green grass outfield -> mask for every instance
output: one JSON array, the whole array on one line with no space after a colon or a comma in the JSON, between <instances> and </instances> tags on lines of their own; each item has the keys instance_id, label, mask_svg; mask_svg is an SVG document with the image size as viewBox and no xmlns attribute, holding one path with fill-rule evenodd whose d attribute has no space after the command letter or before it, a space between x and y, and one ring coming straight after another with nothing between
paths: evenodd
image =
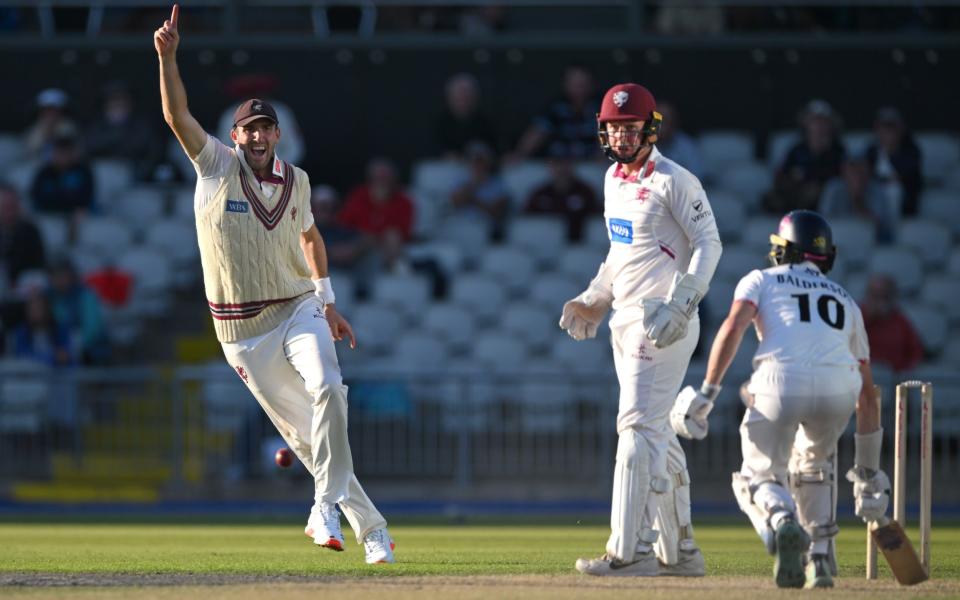
<instances>
[{"instance_id":1,"label":"green grass outfield","mask_svg":"<svg viewBox=\"0 0 960 600\"><path fill-rule=\"evenodd\" d=\"M574 517L541 523L478 522L461 525L398 522L390 527L397 542L397 565L365 566L362 549L350 540L343 554L314 547L298 523L115 523L0 523L0 584L0 598L78 597L102 598L268 598L281 595L285 598L316 597L321 590L363 597L380 594L388 598L506 598L625 597L624 590L643 590L646 597L687 597L734 598L768 598L800 593L793 590L777 591L770 580L771 561L745 519L703 521L697 525L697 537L706 558L708 578L698 579L615 580L580 577L572 570L575 558L601 554L608 530L600 521L579 524ZM865 527L845 522L839 542L840 577L832 594L847 597L960 597L960 523L936 524L933 533L933 581L911 588L899 588L892 583L881 556L881 581L864 582Z\"/></svg>"}]
</instances>

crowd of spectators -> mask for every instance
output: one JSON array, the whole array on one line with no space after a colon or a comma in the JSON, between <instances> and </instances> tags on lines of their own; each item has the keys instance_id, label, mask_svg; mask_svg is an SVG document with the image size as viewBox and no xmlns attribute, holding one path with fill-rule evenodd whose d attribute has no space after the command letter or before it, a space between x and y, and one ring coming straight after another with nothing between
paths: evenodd
<instances>
[{"instance_id":1,"label":"crowd of spectators","mask_svg":"<svg viewBox=\"0 0 960 600\"><path fill-rule=\"evenodd\" d=\"M895 107L883 107L877 111L873 126L873 136L864 152L858 154L848 151L841 137L841 118L826 101L817 99L809 102L800 116L802 136L789 150L782 162L777 166L773 187L763 198L763 208L774 216L796 209L816 209L828 217L853 217L866 220L874 225L878 244L889 244L896 241L897 224L904 218L918 215L920 194L923 184L920 149L900 113Z\"/></svg>"},{"instance_id":2,"label":"crowd of spectators","mask_svg":"<svg viewBox=\"0 0 960 600\"><path fill-rule=\"evenodd\" d=\"M36 218L62 219L71 241L83 220L105 208L98 205L92 162L103 158L129 160L135 182L192 184L189 163L173 166L153 142L152 120L143 116L127 86L114 82L101 89L102 109L85 120L71 113L69 96L59 89L43 89L36 98L36 119L23 133L24 152L37 166L23 198L14 186L0 185L0 250L3 286L2 337L8 354L31 357L52 364L102 364L110 361L110 332L102 311L124 306L130 298L131 277L111 261L96 271L80 273L61 248L45 248ZM568 243L581 242L588 223L599 218L604 206L597 181L582 179L578 167L591 163L598 175L608 163L595 141L598 89L589 70L573 65L564 71L557 95L511 139L495 128L483 103L483 89L470 72L451 76L442 91L443 109L437 112L433 134L436 157L458 166L457 178L439 201L443 218L458 218L483 223L491 243L503 240L512 219L519 215L557 215L565 224ZM825 100L811 100L798 117L797 139L774 168L773 187L760 199L758 209L776 217L796 208L817 209L829 218L862 219L875 227L877 244L895 244L900 219L918 214L923 181L920 149L900 112L891 106L876 112L871 139L858 152L844 147L841 116ZM420 272L433 280L433 295L442 296L450 278L436 260L407 250L435 233L418 230L418 200L408 193L404 175L392 157L380 156L367 162L364 180L338 190L322 183L313 187L311 201L315 221L325 240L332 270L352 273L361 299L378 274ZM663 121L658 143L661 152L700 176L710 191L719 174L710 171L698 140L682 128L682 116L670 100L658 102ZM889 282L871 282L864 309L882 344L893 329L907 336L910 323L881 299L894 294ZM273 101L284 128L278 154L287 161L298 162L308 150L292 110L281 102ZM272 96L278 82L268 75L250 74L228 80L231 97ZM501 173L533 160L546 167L545 175L520 198ZM918 343L900 348L910 356L886 358L894 369L907 370L916 364ZM230 116L221 117L216 135L229 144ZM884 318L897 321L896 328L886 328Z\"/></svg>"}]
</instances>

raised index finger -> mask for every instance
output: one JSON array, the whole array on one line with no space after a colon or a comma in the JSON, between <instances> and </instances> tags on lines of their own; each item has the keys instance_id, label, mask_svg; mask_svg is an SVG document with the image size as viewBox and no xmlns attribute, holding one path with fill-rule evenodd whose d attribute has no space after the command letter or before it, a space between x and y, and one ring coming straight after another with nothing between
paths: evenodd
<instances>
[{"instance_id":1,"label":"raised index finger","mask_svg":"<svg viewBox=\"0 0 960 600\"><path fill-rule=\"evenodd\" d=\"M179 10L179 5L174 3L172 10L170 20L172 27L176 28L178 24Z\"/></svg>"}]
</instances>

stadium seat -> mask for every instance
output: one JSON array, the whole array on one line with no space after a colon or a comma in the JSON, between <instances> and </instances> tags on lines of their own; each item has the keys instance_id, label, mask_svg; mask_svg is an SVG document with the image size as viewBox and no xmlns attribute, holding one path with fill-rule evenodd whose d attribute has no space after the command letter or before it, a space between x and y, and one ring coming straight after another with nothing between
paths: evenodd
<instances>
[{"instance_id":1,"label":"stadium seat","mask_svg":"<svg viewBox=\"0 0 960 600\"><path fill-rule=\"evenodd\" d=\"M749 207L755 207L759 206L762 195L772 187L772 173L769 168L759 162L752 161L729 165L714 176L714 181L723 189L738 197L742 203Z\"/></svg>"},{"instance_id":2,"label":"stadium seat","mask_svg":"<svg viewBox=\"0 0 960 600\"><path fill-rule=\"evenodd\" d=\"M922 218L940 223L944 226L949 227L954 235L960 235L960 219L956 219L956 211L960 203L960 189L925 189L919 200L919 211Z\"/></svg>"},{"instance_id":3,"label":"stadium seat","mask_svg":"<svg viewBox=\"0 0 960 600\"><path fill-rule=\"evenodd\" d=\"M755 251L738 246L726 246L723 251L713 279L736 283L749 272L755 269L762 269L769 266L764 255Z\"/></svg>"},{"instance_id":4,"label":"stadium seat","mask_svg":"<svg viewBox=\"0 0 960 600\"><path fill-rule=\"evenodd\" d=\"M547 181L550 177L550 170L545 163L539 161L527 160L503 168L500 173L502 179L510 194L512 206L516 209L520 209L526 205L527 200L533 191Z\"/></svg>"},{"instance_id":5,"label":"stadium seat","mask_svg":"<svg viewBox=\"0 0 960 600\"><path fill-rule=\"evenodd\" d=\"M881 247L876 249L870 257L868 265L868 272L872 274L877 273L888 274L896 280L902 293L909 296L918 291L923 279L923 271L921 259L911 249L898 247Z\"/></svg>"},{"instance_id":6,"label":"stadium seat","mask_svg":"<svg viewBox=\"0 0 960 600\"><path fill-rule=\"evenodd\" d=\"M521 216L514 219L508 226L507 240L511 245L529 252L540 264L553 264L559 253L566 245L566 223L559 218L551 216Z\"/></svg>"},{"instance_id":7,"label":"stadium seat","mask_svg":"<svg viewBox=\"0 0 960 600\"><path fill-rule=\"evenodd\" d=\"M722 241L725 245L741 238L742 226L746 218L745 202L741 202L741 198L727 190L709 190L707 193Z\"/></svg>"},{"instance_id":8,"label":"stadium seat","mask_svg":"<svg viewBox=\"0 0 960 600\"><path fill-rule=\"evenodd\" d=\"M134 186L118 192L111 200L106 212L131 224L138 231L149 229L154 222L162 218L165 211L165 194L157 188L142 186Z\"/></svg>"},{"instance_id":9,"label":"stadium seat","mask_svg":"<svg viewBox=\"0 0 960 600\"><path fill-rule=\"evenodd\" d=\"M610 249L610 240L606 222L603 217L598 216L588 220L585 224L583 234L582 243L587 246L600 249L605 253Z\"/></svg>"},{"instance_id":10,"label":"stadium seat","mask_svg":"<svg viewBox=\"0 0 960 600\"><path fill-rule=\"evenodd\" d=\"M869 130L856 130L846 132L842 134L842 139L848 157L860 157L864 155L868 147L875 137L874 133Z\"/></svg>"},{"instance_id":11,"label":"stadium seat","mask_svg":"<svg viewBox=\"0 0 960 600\"><path fill-rule=\"evenodd\" d=\"M830 220L834 243L838 248L836 263L843 263L847 269L854 265L858 266L865 264L874 247L875 233L874 226L869 222L864 220L851 218L837 218Z\"/></svg>"},{"instance_id":12,"label":"stadium seat","mask_svg":"<svg viewBox=\"0 0 960 600\"><path fill-rule=\"evenodd\" d=\"M504 335L517 338L524 342L528 348L536 350L545 350L553 339L557 329L560 315L557 311L552 312L535 303L525 302L513 302L503 308L500 322L500 326Z\"/></svg>"},{"instance_id":13,"label":"stadium seat","mask_svg":"<svg viewBox=\"0 0 960 600\"><path fill-rule=\"evenodd\" d=\"M329 271L329 275L335 293L336 299L335 303L338 310L342 315L344 310L349 310L353 307L353 302L356 296L356 285L352 276L348 271Z\"/></svg>"},{"instance_id":14,"label":"stadium seat","mask_svg":"<svg viewBox=\"0 0 960 600\"><path fill-rule=\"evenodd\" d=\"M44 246L49 252L57 252L66 248L68 244L69 229L66 217L59 215L36 215L33 219L35 223L40 231Z\"/></svg>"},{"instance_id":15,"label":"stadium seat","mask_svg":"<svg viewBox=\"0 0 960 600\"><path fill-rule=\"evenodd\" d=\"M461 270L465 261L464 253L460 245L450 241L435 240L411 244L405 247L405 253L407 258L412 261L425 260L429 259L434 261L447 273L455 273Z\"/></svg>"},{"instance_id":16,"label":"stadium seat","mask_svg":"<svg viewBox=\"0 0 960 600\"><path fill-rule=\"evenodd\" d=\"M166 254L173 262L174 270L173 277L176 287L183 289L194 283L198 274L199 249L195 228L179 219L166 219L155 222L145 229L145 243L158 251Z\"/></svg>"},{"instance_id":17,"label":"stadium seat","mask_svg":"<svg viewBox=\"0 0 960 600\"><path fill-rule=\"evenodd\" d=\"M103 267L106 261L99 251L81 247L76 247L70 252L69 257L80 275L86 275Z\"/></svg>"},{"instance_id":18,"label":"stadium seat","mask_svg":"<svg viewBox=\"0 0 960 600\"><path fill-rule=\"evenodd\" d=\"M438 374L443 372L447 363L448 354L445 344L434 335L427 333L412 332L401 335L394 345L392 360L394 366L407 373L423 373Z\"/></svg>"},{"instance_id":19,"label":"stadium seat","mask_svg":"<svg viewBox=\"0 0 960 600\"><path fill-rule=\"evenodd\" d=\"M564 303L580 294L585 286L574 281L570 277L560 274L549 274L537 278L532 283L529 293L529 300L536 303L545 309L555 311L558 317Z\"/></svg>"},{"instance_id":20,"label":"stadium seat","mask_svg":"<svg viewBox=\"0 0 960 600\"><path fill-rule=\"evenodd\" d=\"M166 310L173 281L171 264L170 260L165 254L146 247L137 247L128 250L116 257L116 264L119 268L132 274L133 278L134 291L131 306L136 313L156 317L162 315Z\"/></svg>"},{"instance_id":21,"label":"stadium seat","mask_svg":"<svg viewBox=\"0 0 960 600\"><path fill-rule=\"evenodd\" d=\"M607 375L611 373L613 368L612 352L609 343L598 338L581 341L577 341L564 334L558 336L556 341L552 346L552 356L566 368L569 373L584 375Z\"/></svg>"},{"instance_id":22,"label":"stadium seat","mask_svg":"<svg viewBox=\"0 0 960 600\"><path fill-rule=\"evenodd\" d=\"M459 161L439 159L431 159L417 162L413 167L413 174L412 179L413 187L418 193L422 191L436 195L447 200L454 189L467 179L468 171L465 165Z\"/></svg>"},{"instance_id":23,"label":"stadium seat","mask_svg":"<svg viewBox=\"0 0 960 600\"><path fill-rule=\"evenodd\" d=\"M792 147L801 140L800 132L796 129L786 129L773 132L768 138L766 160L768 166L774 172L783 162Z\"/></svg>"},{"instance_id":24,"label":"stadium seat","mask_svg":"<svg viewBox=\"0 0 960 600\"><path fill-rule=\"evenodd\" d=\"M960 337L953 337L946 342L941 350L939 357L938 364L955 372L958 364L960 364Z\"/></svg>"},{"instance_id":25,"label":"stadium seat","mask_svg":"<svg viewBox=\"0 0 960 600\"><path fill-rule=\"evenodd\" d=\"M950 173L960 168L960 145L956 136L946 133L935 131L926 131L916 133L916 140L921 150L922 172L926 180L937 182L943 181Z\"/></svg>"},{"instance_id":26,"label":"stadium seat","mask_svg":"<svg viewBox=\"0 0 960 600\"><path fill-rule=\"evenodd\" d=\"M3 179L17 190L25 207L30 206L30 189L39 166L36 162L31 161L5 166Z\"/></svg>"},{"instance_id":27,"label":"stadium seat","mask_svg":"<svg viewBox=\"0 0 960 600\"><path fill-rule=\"evenodd\" d=\"M129 161L117 159L98 159L92 162L92 169L94 177L96 198L95 203L98 207L102 207L108 211L115 206L115 201L119 193L129 188L133 180L133 168Z\"/></svg>"},{"instance_id":28,"label":"stadium seat","mask_svg":"<svg viewBox=\"0 0 960 600\"><path fill-rule=\"evenodd\" d=\"M575 166L575 175L593 190L596 195L596 199L602 204L604 199L604 186L606 173L612 164L608 162L588 161L580 161Z\"/></svg>"},{"instance_id":29,"label":"stadium seat","mask_svg":"<svg viewBox=\"0 0 960 600\"><path fill-rule=\"evenodd\" d=\"M132 231L126 223L114 217L101 217L89 216L79 222L77 237L77 245L83 248L97 250L104 256L120 257L132 241Z\"/></svg>"},{"instance_id":30,"label":"stadium seat","mask_svg":"<svg viewBox=\"0 0 960 600\"><path fill-rule=\"evenodd\" d=\"M744 131L709 131L700 135L698 141L707 177L716 177L732 165L751 162L754 158L754 145L751 133Z\"/></svg>"},{"instance_id":31,"label":"stadium seat","mask_svg":"<svg viewBox=\"0 0 960 600\"><path fill-rule=\"evenodd\" d=\"M499 281L514 295L522 295L529 287L534 277L535 271L535 262L529 253L519 248L510 246L489 247L480 258L480 271Z\"/></svg>"},{"instance_id":32,"label":"stadium seat","mask_svg":"<svg viewBox=\"0 0 960 600\"><path fill-rule=\"evenodd\" d=\"M940 309L928 305L911 302L907 302L902 304L902 309L916 329L927 352L933 354L938 353L944 346L949 336L949 330L947 319Z\"/></svg>"},{"instance_id":33,"label":"stadium seat","mask_svg":"<svg viewBox=\"0 0 960 600\"><path fill-rule=\"evenodd\" d=\"M869 279L869 275L861 271L849 271L842 278L838 277L834 280L841 285L855 301L860 302L865 298L867 286Z\"/></svg>"},{"instance_id":34,"label":"stadium seat","mask_svg":"<svg viewBox=\"0 0 960 600\"><path fill-rule=\"evenodd\" d=\"M374 355L382 354L390 350L396 342L403 323L397 317L395 307L369 303L353 306L349 319L354 330L359 345Z\"/></svg>"},{"instance_id":35,"label":"stadium seat","mask_svg":"<svg viewBox=\"0 0 960 600\"><path fill-rule=\"evenodd\" d=\"M911 219L903 222L900 226L897 237L899 245L913 249L921 258L927 266L934 267L943 264L951 247L951 234L945 225L933 221L918 219Z\"/></svg>"},{"instance_id":36,"label":"stadium seat","mask_svg":"<svg viewBox=\"0 0 960 600\"><path fill-rule=\"evenodd\" d=\"M583 289L598 272L600 264L604 261L606 253L599 249L584 245L570 245L561 254L555 268L558 273L569 276L573 281L579 283Z\"/></svg>"},{"instance_id":37,"label":"stadium seat","mask_svg":"<svg viewBox=\"0 0 960 600\"><path fill-rule=\"evenodd\" d=\"M514 373L523 369L528 353L525 344L518 340L503 335L501 331L482 333L478 335L474 343L471 355L474 360L484 365L492 371L500 373Z\"/></svg>"},{"instance_id":38,"label":"stadium seat","mask_svg":"<svg viewBox=\"0 0 960 600\"><path fill-rule=\"evenodd\" d=\"M381 305L390 307L398 313L403 315L408 319L419 314L430 299L431 295L430 283L424 277L413 275L381 274L372 281L371 300Z\"/></svg>"},{"instance_id":39,"label":"stadium seat","mask_svg":"<svg viewBox=\"0 0 960 600\"><path fill-rule=\"evenodd\" d=\"M938 273L927 277L922 286L920 297L923 302L930 306L935 306L949 319L955 323L960 323L960 279L953 277L946 277Z\"/></svg>"},{"instance_id":40,"label":"stadium seat","mask_svg":"<svg viewBox=\"0 0 960 600\"><path fill-rule=\"evenodd\" d=\"M465 259L474 260L483 253L490 239L490 225L486 220L475 215L454 214L443 220L438 227L434 240L448 242L455 245L463 254Z\"/></svg>"},{"instance_id":41,"label":"stadium seat","mask_svg":"<svg viewBox=\"0 0 960 600\"><path fill-rule=\"evenodd\" d=\"M778 232L779 222L779 218L775 217L755 216L749 219L743 227L740 245L743 248L752 251L762 257L769 253L770 247L770 235Z\"/></svg>"},{"instance_id":42,"label":"stadium seat","mask_svg":"<svg viewBox=\"0 0 960 600\"><path fill-rule=\"evenodd\" d=\"M502 285L497 281L487 276L479 275L465 275L456 278L453 282L450 297L451 301L465 308L482 320L491 320L498 315L500 308L505 302L506 294Z\"/></svg>"},{"instance_id":43,"label":"stadium seat","mask_svg":"<svg viewBox=\"0 0 960 600\"><path fill-rule=\"evenodd\" d=\"M413 237L418 238L427 238L432 237L434 232L449 211L450 207L449 199L429 190L410 188L407 193L413 203L415 217L413 225Z\"/></svg>"},{"instance_id":44,"label":"stadium seat","mask_svg":"<svg viewBox=\"0 0 960 600\"><path fill-rule=\"evenodd\" d=\"M192 224L195 222L194 203L195 199L195 189L193 186L185 185L173 192L173 202L172 204L173 214L176 218L181 219Z\"/></svg>"},{"instance_id":45,"label":"stadium seat","mask_svg":"<svg viewBox=\"0 0 960 600\"><path fill-rule=\"evenodd\" d=\"M456 351L464 351L468 349L474 338L476 330L472 313L465 308L454 304L442 303L432 303L425 307L420 320L420 328L446 341L447 345Z\"/></svg>"},{"instance_id":46,"label":"stadium seat","mask_svg":"<svg viewBox=\"0 0 960 600\"><path fill-rule=\"evenodd\" d=\"M955 247L950 253L947 259L946 272L955 276L960 276L960 247Z\"/></svg>"}]
</instances>

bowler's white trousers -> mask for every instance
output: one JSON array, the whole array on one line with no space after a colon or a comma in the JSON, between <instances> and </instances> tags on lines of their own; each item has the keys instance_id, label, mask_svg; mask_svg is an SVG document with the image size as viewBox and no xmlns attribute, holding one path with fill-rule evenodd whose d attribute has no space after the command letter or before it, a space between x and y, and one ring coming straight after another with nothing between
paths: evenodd
<instances>
[{"instance_id":1,"label":"bowler's white trousers","mask_svg":"<svg viewBox=\"0 0 960 600\"><path fill-rule=\"evenodd\" d=\"M313 476L315 484L315 502L338 503L360 542L369 531L386 526L386 522L366 494L355 476L347 432L347 388L343 384L333 339L320 299L312 296L300 302L291 317L266 334L232 343L221 343L227 361L237 371L285 441Z\"/></svg>"}]
</instances>

